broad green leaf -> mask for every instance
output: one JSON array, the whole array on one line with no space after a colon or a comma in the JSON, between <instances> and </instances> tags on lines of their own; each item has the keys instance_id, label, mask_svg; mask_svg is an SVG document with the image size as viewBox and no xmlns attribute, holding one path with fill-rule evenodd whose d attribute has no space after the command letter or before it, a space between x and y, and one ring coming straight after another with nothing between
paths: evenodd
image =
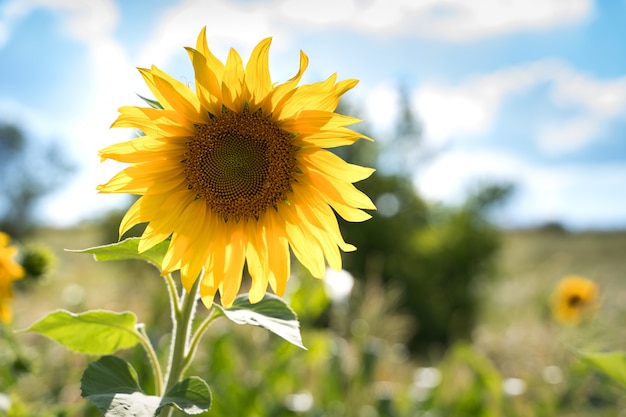
<instances>
[{"instance_id":1,"label":"broad green leaf","mask_svg":"<svg viewBox=\"0 0 626 417\"><path fill-rule=\"evenodd\" d=\"M174 385L165 395L161 401L161 407L168 405L173 405L180 410L187 414L194 415L207 411L210 407L211 401L211 393L208 384L202 379L196 376L192 376Z\"/></svg>"},{"instance_id":2,"label":"broad green leaf","mask_svg":"<svg viewBox=\"0 0 626 417\"><path fill-rule=\"evenodd\" d=\"M296 313L280 298L271 294L266 294L262 300L254 304L250 303L247 295L243 294L238 296L231 307L227 309L215 304L217 308L221 309L227 318L238 324L246 324L263 327L299 347L306 349L302 342L299 324Z\"/></svg>"},{"instance_id":3,"label":"broad green leaf","mask_svg":"<svg viewBox=\"0 0 626 417\"><path fill-rule=\"evenodd\" d=\"M169 245L169 240L161 242L144 252L139 253L138 249L140 238L136 237L132 237L116 243L79 250L71 250L72 252L93 254L96 261L108 261L134 259L138 259L145 260L152 263L160 269L164 257Z\"/></svg>"},{"instance_id":4,"label":"broad green leaf","mask_svg":"<svg viewBox=\"0 0 626 417\"><path fill-rule=\"evenodd\" d=\"M620 351L615 351L611 352L579 352L578 356L591 365L606 375L626 388L626 352Z\"/></svg>"},{"instance_id":5,"label":"broad green leaf","mask_svg":"<svg viewBox=\"0 0 626 417\"><path fill-rule=\"evenodd\" d=\"M83 374L81 381L81 395L90 401L107 417L122 417L126 416L149 417L156 417L164 406L172 405L188 415L200 414L208 410L211 402L211 396L209 388L205 381L198 377L191 377L177 383L167 392L163 398L157 396L145 394L140 388L136 371L128 362L113 356L105 356L90 364Z\"/></svg>"},{"instance_id":6,"label":"broad green leaf","mask_svg":"<svg viewBox=\"0 0 626 417\"><path fill-rule=\"evenodd\" d=\"M137 373L129 363L119 358L112 356L105 356L90 364L85 371L81 379L81 395L90 401L107 417L122 417L126 416L147 417L154 417L160 409L161 397L147 395L142 392L138 382Z\"/></svg>"},{"instance_id":7,"label":"broad green leaf","mask_svg":"<svg viewBox=\"0 0 626 417\"><path fill-rule=\"evenodd\" d=\"M136 316L131 312L116 313L104 310L94 310L77 314L62 310L56 310L32 325L26 330L36 332L48 337L75 351L88 354L99 355L111 354L120 349L130 348L138 343L140 335L136 332Z\"/></svg>"}]
</instances>

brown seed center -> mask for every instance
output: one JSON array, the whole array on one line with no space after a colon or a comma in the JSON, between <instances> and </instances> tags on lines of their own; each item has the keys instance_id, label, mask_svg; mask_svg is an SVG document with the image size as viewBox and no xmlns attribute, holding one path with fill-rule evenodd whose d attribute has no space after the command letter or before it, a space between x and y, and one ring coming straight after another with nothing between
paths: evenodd
<instances>
[{"instance_id":1,"label":"brown seed center","mask_svg":"<svg viewBox=\"0 0 626 417\"><path fill-rule=\"evenodd\" d=\"M581 304L583 304L583 299L578 295L571 295L567 300L567 306L573 308L580 307Z\"/></svg>"},{"instance_id":2,"label":"brown seed center","mask_svg":"<svg viewBox=\"0 0 626 417\"><path fill-rule=\"evenodd\" d=\"M208 207L226 221L256 218L271 206L276 207L279 202L287 199L296 169L295 148L292 143L293 135L282 129L268 117L264 117L260 112L252 113L245 109L240 113L224 110L222 114L214 117L206 124L197 125L195 134L188 143L185 162L185 171L189 188L197 192L197 198L205 198Z\"/></svg>"}]
</instances>

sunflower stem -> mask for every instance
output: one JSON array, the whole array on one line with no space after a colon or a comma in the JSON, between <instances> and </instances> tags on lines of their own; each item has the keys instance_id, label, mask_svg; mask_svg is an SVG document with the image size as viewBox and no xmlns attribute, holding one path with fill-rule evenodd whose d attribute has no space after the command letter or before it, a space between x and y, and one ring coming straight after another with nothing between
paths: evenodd
<instances>
[{"instance_id":1,"label":"sunflower stem","mask_svg":"<svg viewBox=\"0 0 626 417\"><path fill-rule=\"evenodd\" d=\"M174 316L180 309L178 291L174 280L171 274L166 274L164 277L168 290L169 297L172 314L172 318L174 321Z\"/></svg>"},{"instance_id":2,"label":"sunflower stem","mask_svg":"<svg viewBox=\"0 0 626 417\"><path fill-rule=\"evenodd\" d=\"M161 368L158 359L158 357L151 343L145 327L143 325L138 328L139 338L141 344L144 348L147 354L151 364L155 381L156 391L157 395L160 396L164 395L163 388L163 377Z\"/></svg>"},{"instance_id":3,"label":"sunflower stem","mask_svg":"<svg viewBox=\"0 0 626 417\"><path fill-rule=\"evenodd\" d=\"M212 322L216 319L221 316L220 312L214 309L210 315L199 325L192 337L187 354L184 360L183 371L190 365L194 357L200 341L202 337Z\"/></svg>"},{"instance_id":4,"label":"sunflower stem","mask_svg":"<svg viewBox=\"0 0 626 417\"><path fill-rule=\"evenodd\" d=\"M182 289L179 302L178 294L174 285L174 292L170 289L171 303L172 309L173 335L167 372L165 388L165 393L180 380L185 366L185 359L187 352L189 343L191 326L195 312L196 303L201 275L193 285L189 293ZM168 283L173 281L170 276Z\"/></svg>"}]
</instances>

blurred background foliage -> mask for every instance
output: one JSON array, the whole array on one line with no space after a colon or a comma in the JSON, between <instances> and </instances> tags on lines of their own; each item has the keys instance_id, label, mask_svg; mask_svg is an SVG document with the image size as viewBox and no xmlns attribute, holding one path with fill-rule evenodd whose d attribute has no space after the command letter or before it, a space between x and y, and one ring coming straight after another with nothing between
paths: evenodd
<instances>
[{"instance_id":1,"label":"blurred background foliage","mask_svg":"<svg viewBox=\"0 0 626 417\"><path fill-rule=\"evenodd\" d=\"M56 190L73 170L73 165L61 148L60 143L54 142L47 144L36 143L28 138L19 127L10 124L0 125L0 192L0 229L17 239L25 236L36 223L35 209L37 204L42 198Z\"/></svg>"},{"instance_id":2,"label":"blurred background foliage","mask_svg":"<svg viewBox=\"0 0 626 417\"><path fill-rule=\"evenodd\" d=\"M414 332L408 341L412 353L441 353L454 341L468 338L475 323L480 297L477 290L481 283L493 277L493 263L500 245L500 232L489 220L489 215L496 205L504 203L513 190L511 184L486 184L478 186L465 202L456 207L430 203L422 198L412 182L412 173L425 159L435 157L432 151L420 148L422 129L416 117L412 114L407 94L401 88L400 95L401 113L392 138L372 143L361 141L350 147L338 149L338 153L351 163L368 166L380 166L391 161L392 169L381 170L357 186L374 201L378 209L371 220L361 223L341 222L341 227L347 242L354 244L359 250L344 255L345 268L358 279L367 281L376 280L400 289L402 296L397 306L414 318Z\"/></svg>"},{"instance_id":3,"label":"blurred background foliage","mask_svg":"<svg viewBox=\"0 0 626 417\"><path fill-rule=\"evenodd\" d=\"M512 184L481 184L458 206L445 206L424 200L411 182L409 171L438 152L421 147L421 126L405 103L395 133L390 139L359 143L335 151L351 163L379 167L378 173L356 185L373 199L378 208L365 223L340 222L345 239L359 249L344 255L344 266L353 278L343 296L329 290L333 277L325 283L312 279L307 272L295 266L285 298L300 317L306 352L260 329L219 320L210 329L199 352L194 372L210 382L214 400L209 416L353 416L358 417L475 416L616 416L625 405L623 390L576 359L573 352L580 347L619 348L626 346L626 338L614 329L626 313L619 300L626 295L619 281L626 271L626 261L622 255L626 240L624 232L571 234L556 224L534 230L501 230L490 221L492 213L513 193ZM17 287L14 328L25 328L57 307L77 312L95 308L135 312L146 325L164 361L167 356L166 336L169 329L169 307L163 285L154 268L137 261L96 264L91 257L63 251L114 242L123 211L117 211L66 229L40 228L29 214L43 191L59 186L58 179L69 173L67 162L53 157L21 181L5 167L24 167L27 159L26 141L16 128L3 128L0 174L8 173L1 187L12 188L11 194L2 193L0 224L22 244L22 262L40 274L36 284ZM97 410L80 398L79 377L90 359L67 351L53 342L29 333L15 334L10 327L0 328L0 416L97 416ZM551 319L547 302L557 280L570 272L597 279L606 296L597 321L577 328L560 328ZM140 372L142 387L149 392L154 388L143 351L136 347L120 353ZM20 225L15 225L13 204L22 204ZM140 235L141 227L128 234ZM345 107L340 112L356 114Z\"/></svg>"}]
</instances>

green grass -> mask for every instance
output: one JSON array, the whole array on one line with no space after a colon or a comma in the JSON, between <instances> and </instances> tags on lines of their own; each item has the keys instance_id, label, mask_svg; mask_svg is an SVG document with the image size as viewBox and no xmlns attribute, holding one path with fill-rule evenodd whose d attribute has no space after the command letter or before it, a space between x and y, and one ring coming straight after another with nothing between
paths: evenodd
<instances>
[{"instance_id":1,"label":"green grass","mask_svg":"<svg viewBox=\"0 0 626 417\"><path fill-rule=\"evenodd\" d=\"M626 348L626 334L620 327L626 317L623 302L626 292L623 281L626 276L626 232L603 232L570 233L554 230L505 231L496 267L496 278L475 288L483 297L479 321L472 338L472 347L487 358L503 378L522 378L529 383L527 393L510 401L508 415L533 416L541 406L548 410L541 415L570 415L591 416L616 415L606 411L618 406L623 393L604 381L599 382L577 363L572 352L576 349L589 348L598 350ZM95 227L84 225L68 230L41 230L31 242L48 246L57 256L56 266L47 278L27 290L17 292L14 304L14 329L25 328L51 311L61 308L76 312L99 308L117 311L134 310L140 321L166 329L169 315L164 287L156 269L139 261L96 263L91 255L71 253L63 249L81 249L107 243ZM79 384L80 376L89 359L66 351L53 342L33 334L18 334L17 339L24 348L24 355L31 360L31 372L22 374L15 389L24 403L41 404L41 411L50 405L76 407L81 404ZM602 305L594 321L580 327L565 328L553 322L550 315L549 298L557 282L564 276L570 274L586 276L597 281L602 295ZM419 361L397 362L390 358L381 358L374 378L406 385L411 381L411 369L419 365ZM400 315L390 319L383 305L378 318L371 308L385 296L382 292L365 298L370 306L361 307L371 335L381 329L379 339L391 321L400 323ZM247 347L258 345L256 349L268 348L267 336L257 329L253 331L238 328L235 332ZM549 385L542 377L546 367L557 365L564 370L563 383ZM273 352L258 353L263 363L250 359L248 351L233 356L266 370ZM313 346L309 352L289 353L301 361L318 361L328 355ZM601 398L609 407L590 406L588 400L600 387L607 398ZM313 344L320 337L319 330L313 330L308 340ZM231 327L217 326L218 339ZM343 336L350 342L350 331L354 332L354 321ZM320 368L307 371L312 375L324 375ZM325 386L319 381L311 380L311 386ZM268 346L283 346L277 342ZM356 398L363 393L354 391ZM200 353L200 361L207 355ZM285 364L285 370L293 365Z\"/></svg>"}]
</instances>

